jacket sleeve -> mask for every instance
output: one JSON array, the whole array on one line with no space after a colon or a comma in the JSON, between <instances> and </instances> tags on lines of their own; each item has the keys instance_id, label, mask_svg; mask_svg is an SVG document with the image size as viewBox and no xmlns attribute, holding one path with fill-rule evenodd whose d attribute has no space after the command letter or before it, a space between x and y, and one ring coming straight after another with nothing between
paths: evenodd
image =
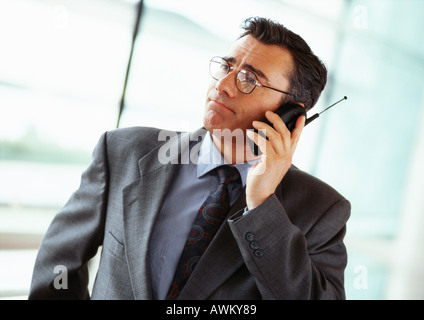
<instances>
[{"instance_id":1,"label":"jacket sleeve","mask_svg":"<svg viewBox=\"0 0 424 320\"><path fill-rule=\"evenodd\" d=\"M36 258L29 295L28 299L88 299L88 272L87 263L96 253L102 242L104 230L106 201L108 188L108 169L106 145L106 133L103 134L94 150L92 163L82 175L81 184L61 210L56 214L43 239Z\"/></svg>"},{"instance_id":2,"label":"jacket sleeve","mask_svg":"<svg viewBox=\"0 0 424 320\"><path fill-rule=\"evenodd\" d=\"M316 215L308 230L302 230L291 221L279 199L274 195L244 216L242 211L237 213L228 221L247 267L254 277L263 299L345 299L344 282L344 272L347 262L347 255L343 240L346 229L346 222L350 214L350 203L342 198L328 205L327 210ZM305 213L299 211L299 216Z\"/></svg>"}]
</instances>

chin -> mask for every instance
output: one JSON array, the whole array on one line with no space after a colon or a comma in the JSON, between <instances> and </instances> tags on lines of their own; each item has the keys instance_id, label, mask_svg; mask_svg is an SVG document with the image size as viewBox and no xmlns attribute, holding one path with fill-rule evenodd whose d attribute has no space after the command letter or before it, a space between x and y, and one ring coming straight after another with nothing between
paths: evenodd
<instances>
[{"instance_id":1,"label":"chin","mask_svg":"<svg viewBox=\"0 0 424 320\"><path fill-rule=\"evenodd\" d=\"M213 133L214 130L223 130L226 128L222 126L219 126L221 125L211 123L207 121L204 121L203 125L205 129L211 133Z\"/></svg>"},{"instance_id":2,"label":"chin","mask_svg":"<svg viewBox=\"0 0 424 320\"><path fill-rule=\"evenodd\" d=\"M213 110L208 110L204 116L203 119L203 125L205 129L212 133L214 129L215 130L224 130L226 129L232 131L238 130L236 131L242 130L244 133L247 128L253 128L251 127L253 126L247 127L245 123L235 123L235 121L231 121L219 113Z\"/></svg>"},{"instance_id":3,"label":"chin","mask_svg":"<svg viewBox=\"0 0 424 320\"><path fill-rule=\"evenodd\" d=\"M215 112L209 110L205 115L203 119L203 124L206 129L211 132L211 130L217 129L221 129L225 128L225 122L223 117L219 114Z\"/></svg>"}]
</instances>

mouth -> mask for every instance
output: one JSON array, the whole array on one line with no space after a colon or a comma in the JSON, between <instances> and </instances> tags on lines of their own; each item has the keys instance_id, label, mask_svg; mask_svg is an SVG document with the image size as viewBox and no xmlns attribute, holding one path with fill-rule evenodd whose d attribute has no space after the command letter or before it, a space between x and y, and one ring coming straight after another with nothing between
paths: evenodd
<instances>
[{"instance_id":1,"label":"mouth","mask_svg":"<svg viewBox=\"0 0 424 320\"><path fill-rule=\"evenodd\" d=\"M219 101L214 99L210 99L210 106L212 109L217 108L225 111L226 112L230 112L234 114L235 114L235 112L234 110L223 103Z\"/></svg>"}]
</instances>

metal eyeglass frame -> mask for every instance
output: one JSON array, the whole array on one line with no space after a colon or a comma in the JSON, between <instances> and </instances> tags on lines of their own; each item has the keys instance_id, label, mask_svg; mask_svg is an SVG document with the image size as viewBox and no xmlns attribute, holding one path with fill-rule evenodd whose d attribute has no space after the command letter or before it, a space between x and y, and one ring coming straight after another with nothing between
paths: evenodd
<instances>
[{"instance_id":1,"label":"metal eyeglass frame","mask_svg":"<svg viewBox=\"0 0 424 320\"><path fill-rule=\"evenodd\" d=\"M237 89L242 93L249 94L253 92L256 87L262 87L266 88L282 93L289 95L293 95L294 94L284 91L268 86L264 85L259 82L255 73L248 70L242 69L237 72L235 81ZM218 81L228 75L231 71L235 69L226 59L218 56L214 56L210 61L209 66L209 72L213 79ZM211 69L212 63L218 63L223 64L224 61L228 68L226 74L222 75L222 77L218 78L213 74ZM239 87L239 83L247 81L241 78L240 74L243 74L246 79L254 79L254 82L249 82L250 85L253 85L252 89L248 92L243 91ZM216 61L219 59L220 61Z\"/></svg>"}]
</instances>

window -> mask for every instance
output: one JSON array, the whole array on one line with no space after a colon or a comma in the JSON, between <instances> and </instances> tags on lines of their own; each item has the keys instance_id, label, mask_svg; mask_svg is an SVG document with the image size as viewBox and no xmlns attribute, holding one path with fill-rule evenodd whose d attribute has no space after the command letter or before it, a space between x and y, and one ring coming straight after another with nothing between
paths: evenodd
<instances>
[{"instance_id":1,"label":"window","mask_svg":"<svg viewBox=\"0 0 424 320\"><path fill-rule=\"evenodd\" d=\"M78 186L81 173L90 162L92 150L102 132L115 128L119 105L131 43L132 30L135 17L133 4L121 1L75 1L20 0L10 1L1 0L0 5L0 38L2 42L0 65L0 264L0 296L25 295L29 287L36 250L53 216Z\"/></svg>"}]
</instances>

